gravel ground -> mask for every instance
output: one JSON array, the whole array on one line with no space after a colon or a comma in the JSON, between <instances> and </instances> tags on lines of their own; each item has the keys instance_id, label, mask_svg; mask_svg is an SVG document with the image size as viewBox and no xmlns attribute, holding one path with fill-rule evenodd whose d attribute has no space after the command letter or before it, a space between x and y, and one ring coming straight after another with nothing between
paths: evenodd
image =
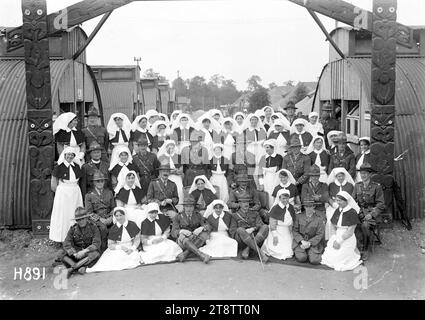
<instances>
[{"instance_id":1,"label":"gravel ground","mask_svg":"<svg viewBox=\"0 0 425 320\"><path fill-rule=\"evenodd\" d=\"M207 266L198 261L147 266L125 271L78 275L71 277L65 284L51 266L58 250L46 239L34 239L30 231L24 230L9 231L0 229L0 299L175 299L336 299L425 299L425 220L413 221L413 231L408 231L397 222L392 229L383 231L383 244L375 247L374 251L362 272L338 272L271 263L267 264L263 272L258 261L243 261L227 260L213 261ZM45 269L45 278L24 280L25 267ZM22 280L19 274L19 268L22 268ZM362 274L365 281L359 281Z\"/></svg>"}]
</instances>

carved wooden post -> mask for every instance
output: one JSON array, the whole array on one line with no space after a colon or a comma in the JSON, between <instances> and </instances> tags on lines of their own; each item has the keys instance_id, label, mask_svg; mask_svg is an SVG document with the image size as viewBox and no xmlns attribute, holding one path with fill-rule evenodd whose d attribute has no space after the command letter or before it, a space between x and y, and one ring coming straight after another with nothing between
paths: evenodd
<instances>
[{"instance_id":1,"label":"carved wooden post","mask_svg":"<svg viewBox=\"0 0 425 320\"><path fill-rule=\"evenodd\" d=\"M386 195L386 206L392 204L392 187L394 164L395 93L396 65L396 53L397 33L398 29L396 21L397 0L373 0L373 23L372 46L372 79L371 83L372 87L371 112L371 151L372 163L378 171L378 175L374 176L374 181L380 182ZM392 208L387 208L387 212L383 217L385 223L390 223L392 219Z\"/></svg>"},{"instance_id":2,"label":"carved wooden post","mask_svg":"<svg viewBox=\"0 0 425 320\"><path fill-rule=\"evenodd\" d=\"M34 235L47 235L49 230L50 215L52 210L53 196L50 187L50 182L54 156L54 150L52 124L51 88L50 79L49 45L46 6L46 0L22 0L23 23L22 30L25 54L26 86L26 94L28 126L30 169L30 208Z\"/></svg>"}]
</instances>

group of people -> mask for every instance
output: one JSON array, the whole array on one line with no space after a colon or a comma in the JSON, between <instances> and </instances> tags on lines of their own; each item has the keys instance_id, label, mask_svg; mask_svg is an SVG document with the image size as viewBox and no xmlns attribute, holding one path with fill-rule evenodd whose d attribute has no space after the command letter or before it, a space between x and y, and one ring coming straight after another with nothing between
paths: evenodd
<instances>
[{"instance_id":1,"label":"group of people","mask_svg":"<svg viewBox=\"0 0 425 320\"><path fill-rule=\"evenodd\" d=\"M176 261L184 261L191 253L207 263L213 258L240 256L247 260L252 252L265 264L271 257L283 260L293 257L298 261L326 265L337 270L352 270L367 258L371 235L385 209L382 186L370 180L374 170L370 163L369 137L359 138L360 151L356 156L347 143L347 137L338 129L338 123L331 118L331 106L323 105L321 119L316 112L309 113L308 120L295 116L296 105L291 102L283 110L275 112L269 105L249 115L239 112L230 117L224 117L220 110L212 109L196 119L177 109L169 117L151 109L131 122L125 114L119 113L112 114L106 128L100 127L98 111L94 108L89 109L86 129L78 129L77 115L70 112L61 114L55 121L53 127L58 155L57 164L53 170L51 187L55 194L50 227L50 239L61 244L63 249L58 259L68 267L69 274L134 268L141 264Z\"/></svg>"}]
</instances>

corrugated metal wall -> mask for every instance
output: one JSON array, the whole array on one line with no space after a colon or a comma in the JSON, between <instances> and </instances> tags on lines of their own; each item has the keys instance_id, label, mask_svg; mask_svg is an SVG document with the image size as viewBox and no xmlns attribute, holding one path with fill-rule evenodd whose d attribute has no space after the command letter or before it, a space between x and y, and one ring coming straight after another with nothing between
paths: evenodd
<instances>
[{"instance_id":1,"label":"corrugated metal wall","mask_svg":"<svg viewBox=\"0 0 425 320\"><path fill-rule=\"evenodd\" d=\"M26 110L25 75L25 66L23 60L0 60L0 150L2 150L0 154L0 226L27 227L31 227L31 218L29 208L29 171L28 142L27 138L28 128ZM64 71L71 62L62 60L58 61L51 61L52 95L58 90L59 82Z\"/></svg>"},{"instance_id":2,"label":"corrugated metal wall","mask_svg":"<svg viewBox=\"0 0 425 320\"><path fill-rule=\"evenodd\" d=\"M107 124L111 115L114 113L120 112L126 114L131 122L134 107L134 103L137 102L137 95L136 82L122 81L124 82L114 81L98 81L103 107L104 117L105 124Z\"/></svg>"},{"instance_id":3,"label":"corrugated metal wall","mask_svg":"<svg viewBox=\"0 0 425 320\"><path fill-rule=\"evenodd\" d=\"M395 163L395 177L400 186L407 205L407 213L410 218L425 218L425 58L410 58L397 58L396 75L396 118L395 151L396 156L408 149L408 153L403 160ZM334 62L327 65L319 81L319 93L316 101L329 99L327 93L331 90L333 99L342 99L337 93L341 85L334 82L352 83L344 89L345 99L362 94L368 99L361 104L364 106L370 103L371 89L371 58L349 58L344 63L349 67L345 69L345 81L339 76L340 68L333 66L341 62ZM358 79L353 78L347 73L354 74ZM347 77L352 80L347 81Z\"/></svg>"}]
</instances>

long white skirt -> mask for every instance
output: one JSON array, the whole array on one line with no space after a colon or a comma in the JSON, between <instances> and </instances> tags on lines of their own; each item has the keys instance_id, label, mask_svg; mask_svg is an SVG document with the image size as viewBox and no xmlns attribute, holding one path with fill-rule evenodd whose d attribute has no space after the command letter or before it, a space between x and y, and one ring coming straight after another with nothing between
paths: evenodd
<instances>
[{"instance_id":1,"label":"long white skirt","mask_svg":"<svg viewBox=\"0 0 425 320\"><path fill-rule=\"evenodd\" d=\"M321 264L326 265L338 271L342 271L353 270L363 262L360 259L360 255L357 250L357 243L356 238L354 234L349 238L342 242L341 246L338 250L333 248L333 244L337 237L337 236L341 235L346 231L347 227L338 227L335 235L330 238L324 252L322 256Z\"/></svg>"},{"instance_id":2,"label":"long white skirt","mask_svg":"<svg viewBox=\"0 0 425 320\"><path fill-rule=\"evenodd\" d=\"M89 272L111 271L115 271L135 268L141 264L139 253L136 251L134 251L130 254L125 253L123 250L112 250L107 248L95 265L91 268L87 268L86 272L91 273ZM127 243L127 247L131 248L131 243ZM124 245L122 242L121 244L123 247Z\"/></svg>"},{"instance_id":3,"label":"long white skirt","mask_svg":"<svg viewBox=\"0 0 425 320\"><path fill-rule=\"evenodd\" d=\"M276 167L272 167L274 168L263 168L264 182L264 191L268 192L269 202L269 207L270 209L273 205L274 201L274 197L272 195L275 188L280 182L279 176L276 172Z\"/></svg>"},{"instance_id":4,"label":"long white skirt","mask_svg":"<svg viewBox=\"0 0 425 320\"><path fill-rule=\"evenodd\" d=\"M155 244L147 245L143 245L143 250L138 253L143 264L151 264L159 262L168 262L175 261L178 254L179 254L183 251L178 244L172 240L166 239L159 243Z\"/></svg>"},{"instance_id":5,"label":"long white skirt","mask_svg":"<svg viewBox=\"0 0 425 320\"><path fill-rule=\"evenodd\" d=\"M261 249L266 255L271 256L277 259L284 260L293 256L292 244L293 238L290 228L292 228L292 225L287 226L278 224L276 228L277 235L278 239L278 243L275 247L273 244L273 236L270 231L268 236L264 242Z\"/></svg>"},{"instance_id":6,"label":"long white skirt","mask_svg":"<svg viewBox=\"0 0 425 320\"><path fill-rule=\"evenodd\" d=\"M238 244L237 241L229 237L227 231L221 231L219 232L210 232L210 238L205 242L207 243L203 247L199 248L200 251L211 256L215 258L226 257L236 257L237 255Z\"/></svg>"},{"instance_id":7,"label":"long white skirt","mask_svg":"<svg viewBox=\"0 0 425 320\"><path fill-rule=\"evenodd\" d=\"M227 181L223 171L223 173L212 173L212 175L210 179L211 184L214 185L218 186L220 188L220 192L219 199L227 203L229 199L229 193Z\"/></svg>"},{"instance_id":8,"label":"long white skirt","mask_svg":"<svg viewBox=\"0 0 425 320\"><path fill-rule=\"evenodd\" d=\"M331 219L335 211L338 207L337 205L334 207L333 207L329 205L326 208L326 216L325 235L325 240L329 240L335 233L335 231L333 227L332 226Z\"/></svg>"},{"instance_id":9,"label":"long white skirt","mask_svg":"<svg viewBox=\"0 0 425 320\"><path fill-rule=\"evenodd\" d=\"M183 209L184 193L183 183L182 180L182 176L173 174L171 174L168 179L176 184L178 193L179 201L176 207L179 211L182 211Z\"/></svg>"},{"instance_id":10,"label":"long white skirt","mask_svg":"<svg viewBox=\"0 0 425 320\"><path fill-rule=\"evenodd\" d=\"M52 241L59 242L63 242L70 228L75 222L74 218L75 216L75 211L77 207L84 207L80 188L77 182L69 182L59 181L55 194L50 224L49 237Z\"/></svg>"}]
</instances>

